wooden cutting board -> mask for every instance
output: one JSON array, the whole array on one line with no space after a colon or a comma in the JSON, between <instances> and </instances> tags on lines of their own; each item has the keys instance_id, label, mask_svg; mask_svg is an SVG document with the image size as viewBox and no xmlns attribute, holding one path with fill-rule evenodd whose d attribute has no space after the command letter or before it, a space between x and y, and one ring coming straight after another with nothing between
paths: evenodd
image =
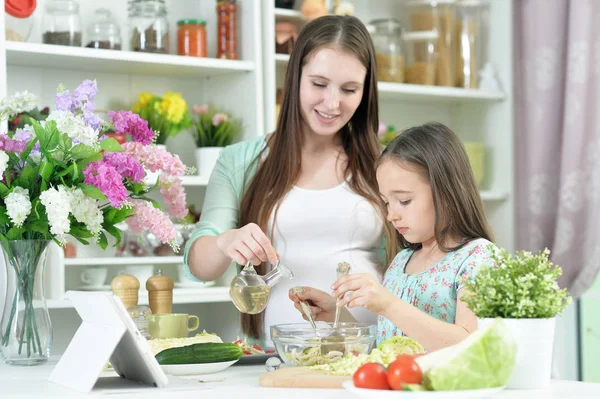
<instances>
[{"instance_id":1,"label":"wooden cutting board","mask_svg":"<svg viewBox=\"0 0 600 399\"><path fill-rule=\"evenodd\" d=\"M259 380L259 385L267 387L279 387L302 388L337 388L341 389L343 382L351 379L351 376L336 376L327 374L325 371L317 370L311 370L305 367L286 367L260 375Z\"/></svg>"}]
</instances>

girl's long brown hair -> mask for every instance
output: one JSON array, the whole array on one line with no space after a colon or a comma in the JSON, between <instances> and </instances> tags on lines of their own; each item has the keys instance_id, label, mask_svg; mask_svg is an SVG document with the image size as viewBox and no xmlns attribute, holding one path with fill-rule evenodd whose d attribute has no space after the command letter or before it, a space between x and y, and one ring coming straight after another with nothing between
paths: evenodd
<instances>
[{"instance_id":1,"label":"girl's long brown hair","mask_svg":"<svg viewBox=\"0 0 600 399\"><path fill-rule=\"evenodd\" d=\"M265 232L272 231L267 224L272 213L276 216L279 203L298 180L301 167L301 150L303 142L302 129L302 119L299 100L300 96L300 83L303 67L314 53L321 48L333 48L355 55L367 70L362 100L348 124L341 129L339 133L343 149L348 159L346 176L351 176L350 187L356 193L367 199L377 207L383 220L385 220L385 208L378 194L374 165L380 153L377 137L378 123L378 110L376 69L374 48L369 34L364 25L355 17L325 16L314 20L306 25L299 34L291 55L287 69L280 113L275 132L269 137L267 145L255 161L257 168L254 176L248 184L240 206L240 227L253 222L260 226ZM258 315L242 314L242 330L249 337L260 338L263 330L264 318L262 313ZM256 267L258 274L263 275L268 271L265 263ZM397 247L388 241L387 249L395 255ZM390 224L384 223L387 229Z\"/></svg>"},{"instance_id":2,"label":"girl's long brown hair","mask_svg":"<svg viewBox=\"0 0 600 399\"><path fill-rule=\"evenodd\" d=\"M432 122L419 126L410 128L398 135L383 151L378 163L388 160L408 163L416 167L430 183L432 192L435 212L435 221L434 234L439 247L444 253L458 249L473 239L484 238L493 242L493 237L487 220L478 188L465 149L457 135L443 124ZM410 243L401 236L399 238L401 248L420 249L421 243ZM452 239L459 239L459 245L452 247L445 246Z\"/></svg>"}]
</instances>

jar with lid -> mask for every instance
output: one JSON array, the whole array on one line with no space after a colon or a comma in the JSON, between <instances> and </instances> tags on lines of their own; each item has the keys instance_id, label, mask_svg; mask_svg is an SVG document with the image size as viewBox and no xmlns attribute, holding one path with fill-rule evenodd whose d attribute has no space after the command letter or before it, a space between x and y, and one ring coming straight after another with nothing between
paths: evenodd
<instances>
[{"instance_id":1,"label":"jar with lid","mask_svg":"<svg viewBox=\"0 0 600 399\"><path fill-rule=\"evenodd\" d=\"M438 56L436 64L436 84L442 86L455 86L455 51L456 46L455 39L456 13L455 0L410 0L407 4L411 31L428 31L435 30L438 34L438 41L437 46Z\"/></svg>"},{"instance_id":2,"label":"jar with lid","mask_svg":"<svg viewBox=\"0 0 600 399\"><path fill-rule=\"evenodd\" d=\"M403 83L404 79L405 58L402 37L402 27L399 21L392 19L380 19L371 21L369 25L375 49L377 68L377 76L379 81Z\"/></svg>"},{"instance_id":3,"label":"jar with lid","mask_svg":"<svg viewBox=\"0 0 600 399\"><path fill-rule=\"evenodd\" d=\"M236 0L217 0L217 15L218 19L217 26L217 58L224 59L238 59L237 46L237 16L238 6Z\"/></svg>"},{"instance_id":4,"label":"jar with lid","mask_svg":"<svg viewBox=\"0 0 600 399\"><path fill-rule=\"evenodd\" d=\"M48 44L63 45L80 47L82 44L82 36L81 19L79 13L79 3L74 0L51 0L46 3L42 29L43 33L42 42Z\"/></svg>"},{"instance_id":5,"label":"jar with lid","mask_svg":"<svg viewBox=\"0 0 600 399\"><path fill-rule=\"evenodd\" d=\"M167 9L164 0L130 0L129 5L129 26L131 42L130 43L132 51L156 53L161 53L165 54L169 53L169 26L167 18Z\"/></svg>"},{"instance_id":6,"label":"jar with lid","mask_svg":"<svg viewBox=\"0 0 600 399\"><path fill-rule=\"evenodd\" d=\"M92 48L121 50L121 40L120 29L113 17L112 13L108 9L100 8L94 12L93 20L88 30L89 40L85 47Z\"/></svg>"},{"instance_id":7,"label":"jar with lid","mask_svg":"<svg viewBox=\"0 0 600 399\"><path fill-rule=\"evenodd\" d=\"M407 56L405 72L406 82L410 84L434 85L435 81L438 35L437 31L421 31L419 32L408 32L403 35Z\"/></svg>"},{"instance_id":8,"label":"jar with lid","mask_svg":"<svg viewBox=\"0 0 600 399\"><path fill-rule=\"evenodd\" d=\"M17 41L27 41L30 35L33 25L33 19L32 15L35 10L37 5L35 0L26 2L15 0L5 0L5 36L6 40Z\"/></svg>"},{"instance_id":9,"label":"jar with lid","mask_svg":"<svg viewBox=\"0 0 600 399\"><path fill-rule=\"evenodd\" d=\"M178 27L177 32L178 55L198 57L207 57L207 44L206 31L205 27L206 23L204 20L194 19L184 19L177 22Z\"/></svg>"},{"instance_id":10,"label":"jar with lid","mask_svg":"<svg viewBox=\"0 0 600 399\"><path fill-rule=\"evenodd\" d=\"M456 86L466 88L475 89L479 87L478 72L485 65L483 39L486 35L488 5L486 1L480 0L461 0L457 4L456 43Z\"/></svg>"}]
</instances>

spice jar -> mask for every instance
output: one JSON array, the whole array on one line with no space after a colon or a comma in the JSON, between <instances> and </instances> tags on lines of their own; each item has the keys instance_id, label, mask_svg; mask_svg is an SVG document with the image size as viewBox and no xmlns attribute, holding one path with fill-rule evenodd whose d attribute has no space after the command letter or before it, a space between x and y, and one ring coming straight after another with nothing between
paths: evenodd
<instances>
[{"instance_id":1,"label":"spice jar","mask_svg":"<svg viewBox=\"0 0 600 399\"><path fill-rule=\"evenodd\" d=\"M404 83L404 54L402 38L402 28L399 21L392 19L381 19L372 21L369 24L372 30L372 36L376 54L377 72L377 77L379 81Z\"/></svg>"},{"instance_id":2,"label":"spice jar","mask_svg":"<svg viewBox=\"0 0 600 399\"><path fill-rule=\"evenodd\" d=\"M436 64L436 84L442 86L455 86L455 27L456 19L455 0L410 0L407 4L411 31L428 31L435 30L438 34L438 41L437 46L438 56Z\"/></svg>"},{"instance_id":3,"label":"spice jar","mask_svg":"<svg viewBox=\"0 0 600 399\"><path fill-rule=\"evenodd\" d=\"M437 51L436 48L437 47L438 35L437 31L422 31L420 32L409 32L403 35L407 56L405 72L406 83L426 85L435 85Z\"/></svg>"},{"instance_id":4,"label":"spice jar","mask_svg":"<svg viewBox=\"0 0 600 399\"><path fill-rule=\"evenodd\" d=\"M46 5L43 20L43 35L42 39L43 43L61 45L81 47L82 43L82 36L81 21L79 13L79 5L77 1L73 0L50 0Z\"/></svg>"},{"instance_id":5,"label":"spice jar","mask_svg":"<svg viewBox=\"0 0 600 399\"><path fill-rule=\"evenodd\" d=\"M104 8L102 8L95 11L94 14L93 21L88 30L89 41L85 46L89 48L121 50L121 40L120 29L109 10Z\"/></svg>"},{"instance_id":6,"label":"spice jar","mask_svg":"<svg viewBox=\"0 0 600 399\"><path fill-rule=\"evenodd\" d=\"M130 0L129 15L129 24L131 43L131 50L134 51L169 54L169 29L167 17L167 11L164 0Z\"/></svg>"},{"instance_id":7,"label":"spice jar","mask_svg":"<svg viewBox=\"0 0 600 399\"><path fill-rule=\"evenodd\" d=\"M217 30L217 58L224 59L238 59L237 48L237 4L236 0L217 0L217 13L218 17Z\"/></svg>"},{"instance_id":8,"label":"spice jar","mask_svg":"<svg viewBox=\"0 0 600 399\"><path fill-rule=\"evenodd\" d=\"M206 23L204 20L192 19L184 19L177 22L178 27L177 31L178 55L198 57L207 57L207 44L206 31L205 27Z\"/></svg>"},{"instance_id":9,"label":"spice jar","mask_svg":"<svg viewBox=\"0 0 600 399\"><path fill-rule=\"evenodd\" d=\"M27 41L31 32L33 25L33 14L37 5L35 0L26 2L11 0L5 0L5 39L13 41Z\"/></svg>"},{"instance_id":10,"label":"spice jar","mask_svg":"<svg viewBox=\"0 0 600 399\"><path fill-rule=\"evenodd\" d=\"M479 87L478 80L479 69L486 63L483 59L483 44L484 30L487 26L484 16L487 10L487 2L480 0L462 0L457 3L456 42L456 77L455 86L474 89Z\"/></svg>"}]
</instances>

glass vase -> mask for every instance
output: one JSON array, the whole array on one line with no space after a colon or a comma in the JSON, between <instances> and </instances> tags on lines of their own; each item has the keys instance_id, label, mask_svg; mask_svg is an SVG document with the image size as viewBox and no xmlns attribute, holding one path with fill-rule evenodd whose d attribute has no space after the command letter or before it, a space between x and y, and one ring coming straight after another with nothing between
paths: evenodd
<instances>
[{"instance_id":1,"label":"glass vase","mask_svg":"<svg viewBox=\"0 0 600 399\"><path fill-rule=\"evenodd\" d=\"M50 318L44 294L44 273L47 251L51 240L16 240L12 241L0 241L0 247L2 251L4 272L6 279L6 290L0 327L0 355L6 364L26 366L42 364L48 360L52 344L52 331Z\"/></svg>"}]
</instances>

